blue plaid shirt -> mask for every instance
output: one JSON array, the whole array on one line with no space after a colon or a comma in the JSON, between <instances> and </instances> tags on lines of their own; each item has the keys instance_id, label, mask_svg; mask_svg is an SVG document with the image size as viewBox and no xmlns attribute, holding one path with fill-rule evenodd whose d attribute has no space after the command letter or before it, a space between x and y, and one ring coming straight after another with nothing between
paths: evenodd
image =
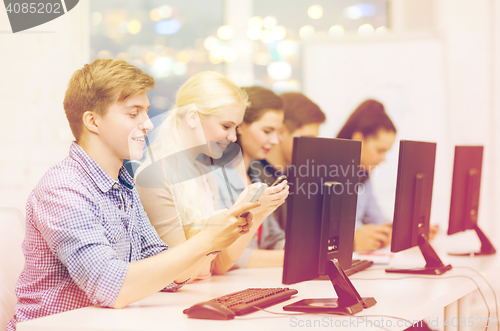
<instances>
[{"instance_id":1,"label":"blue plaid shirt","mask_svg":"<svg viewBox=\"0 0 500 331\"><path fill-rule=\"evenodd\" d=\"M168 246L161 240L150 223L141 203L132 179L123 166L119 173L119 181L114 181L78 144L72 143L69 156L49 170L29 196L26 207L26 235L22 246L25 257L25 265L16 286L16 292L18 299L14 315L9 322L7 330L15 330L16 323L48 315L92 305L112 307L118 295L128 270L129 263L156 255L167 250ZM184 284L172 283L163 290L175 291Z\"/></svg>"}]
</instances>

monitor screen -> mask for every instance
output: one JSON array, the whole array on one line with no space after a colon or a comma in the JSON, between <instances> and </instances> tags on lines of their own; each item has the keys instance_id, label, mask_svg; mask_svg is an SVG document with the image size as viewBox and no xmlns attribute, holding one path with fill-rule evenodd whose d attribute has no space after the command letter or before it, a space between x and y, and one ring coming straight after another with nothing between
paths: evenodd
<instances>
[{"instance_id":1,"label":"monitor screen","mask_svg":"<svg viewBox=\"0 0 500 331\"><path fill-rule=\"evenodd\" d=\"M429 243L429 227L432 197L436 148L436 143L401 140L400 145L395 204L391 245L391 252L398 252L415 246L419 247L426 262L425 268L400 269L392 268L385 272L420 274L428 274L439 275L451 269L451 265L444 265L439 257Z\"/></svg>"},{"instance_id":2,"label":"monitor screen","mask_svg":"<svg viewBox=\"0 0 500 331\"><path fill-rule=\"evenodd\" d=\"M456 146L453 173L448 234L452 234L474 228L474 224L477 223L480 190L483 153L483 146Z\"/></svg>"},{"instance_id":3,"label":"monitor screen","mask_svg":"<svg viewBox=\"0 0 500 331\"><path fill-rule=\"evenodd\" d=\"M475 230L481 243L481 247L479 251L473 252L457 252L449 253L450 255L467 256L496 254L496 250L490 240L478 226L478 213L480 194L481 177L483 153L483 146L456 146L453 174L448 235L468 230Z\"/></svg>"},{"instance_id":4,"label":"monitor screen","mask_svg":"<svg viewBox=\"0 0 500 331\"><path fill-rule=\"evenodd\" d=\"M432 196L436 147L435 143L401 140L400 145L396 192L392 239L391 244L391 252L398 252L418 245L418 238L422 235L428 236Z\"/></svg>"},{"instance_id":5,"label":"monitor screen","mask_svg":"<svg viewBox=\"0 0 500 331\"><path fill-rule=\"evenodd\" d=\"M359 188L361 141L327 138L295 137L292 158L292 162L287 171L290 190L287 213L285 251L283 275L283 284L290 284L315 279L322 274L326 274L326 263L336 257L343 269L351 267L357 199L357 192Z\"/></svg>"}]
</instances>

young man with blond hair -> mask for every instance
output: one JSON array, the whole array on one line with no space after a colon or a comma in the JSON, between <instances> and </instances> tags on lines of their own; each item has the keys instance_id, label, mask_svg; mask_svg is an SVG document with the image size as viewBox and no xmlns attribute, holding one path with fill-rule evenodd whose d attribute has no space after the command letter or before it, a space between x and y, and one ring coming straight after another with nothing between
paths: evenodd
<instances>
[{"instance_id":1,"label":"young man with blond hair","mask_svg":"<svg viewBox=\"0 0 500 331\"><path fill-rule=\"evenodd\" d=\"M73 309L94 305L104 307L121 308L160 290L175 291L184 285L214 254L228 246L251 227L252 216L239 217L260 203L243 203L210 218L202 231L175 248L169 250L151 225L140 201L133 180L122 165L124 159L138 159L142 157L147 132L154 127L148 117L149 102L146 92L155 87L154 78L122 60L97 59L75 72L69 83L64 100L64 109L76 141L72 143L68 157L48 170L28 198L26 209L26 234L23 246L25 265L16 286L18 301L13 315L6 330L15 330L16 323Z\"/></svg>"}]
</instances>

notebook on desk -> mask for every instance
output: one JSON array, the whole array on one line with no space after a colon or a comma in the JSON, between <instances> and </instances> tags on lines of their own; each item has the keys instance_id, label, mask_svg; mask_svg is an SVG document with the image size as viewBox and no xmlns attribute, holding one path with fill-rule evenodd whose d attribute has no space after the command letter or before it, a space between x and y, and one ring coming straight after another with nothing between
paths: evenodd
<instances>
[{"instance_id":1,"label":"notebook on desk","mask_svg":"<svg viewBox=\"0 0 500 331\"><path fill-rule=\"evenodd\" d=\"M394 254L390 252L390 250L389 245L388 247L378 250L370 252L353 252L353 260L356 259L372 261L374 265L389 265L391 260Z\"/></svg>"}]
</instances>

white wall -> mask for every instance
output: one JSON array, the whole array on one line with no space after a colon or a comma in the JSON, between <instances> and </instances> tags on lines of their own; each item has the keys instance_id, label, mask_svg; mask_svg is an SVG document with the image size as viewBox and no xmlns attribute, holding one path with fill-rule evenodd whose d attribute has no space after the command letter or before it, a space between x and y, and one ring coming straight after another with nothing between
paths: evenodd
<instances>
[{"instance_id":1,"label":"white wall","mask_svg":"<svg viewBox=\"0 0 500 331\"><path fill-rule=\"evenodd\" d=\"M12 34L3 1L0 6L0 98L2 105L0 109L0 192L0 204L13 205L24 212L24 206L28 195L48 168L66 156L73 138L65 116L62 103L67 85L72 73L90 60L90 50L88 1L80 1L75 8L66 14L52 21L24 32Z\"/></svg>"},{"instance_id":2,"label":"white wall","mask_svg":"<svg viewBox=\"0 0 500 331\"><path fill-rule=\"evenodd\" d=\"M495 0L480 0L476 1L460 0L419 1L394 0L395 35L366 37L346 36L337 39L317 40L306 44L304 64L305 92L327 112L328 122L322 127L321 136L333 137L355 107L366 98L374 98L384 102L398 129L398 139L413 139L438 142L431 222L439 224L446 230L448 220L454 150L455 145L485 145L479 220L480 226L485 232L499 234L500 228L496 219L499 209L496 202L500 196L500 182L495 165L500 159L500 139L498 131L500 120L500 71L496 60L500 54L500 25L496 22L500 16L500 5ZM380 165L375 190L386 215L392 218L394 199L398 144L395 144L385 163ZM401 57L394 45L403 50L405 43L417 43L421 40L429 41L421 44L420 48ZM420 27L407 23L418 21L418 15L429 15L435 18L433 22ZM433 41L439 42L444 50L441 54L428 45ZM428 10L409 10L418 5L425 6ZM429 63L429 68L415 68L421 63ZM441 56L443 61L432 61L433 52L436 59ZM391 68L394 72L385 72L380 68ZM413 68L401 67L400 62ZM420 97L414 93L417 89L421 92ZM407 102L397 102L406 97ZM443 84L436 84L443 77ZM404 120L410 115L411 121Z\"/></svg>"},{"instance_id":3,"label":"white wall","mask_svg":"<svg viewBox=\"0 0 500 331\"><path fill-rule=\"evenodd\" d=\"M446 95L444 65L444 44L442 38L432 37L384 37L372 36L372 38L346 38L342 41L326 41L307 44L304 53L304 72L305 94L318 103L327 114L327 121L321 128L322 137L335 137L353 110L364 100L373 98L383 103L398 131L397 140L412 140L433 142L437 143L434 194L435 201L446 195L446 187L450 187L451 178L447 176L448 165L445 154L447 142L446 125ZM388 218L392 218L394 206L399 144L397 141L387 155L386 162L382 163L371 176L378 202ZM433 205L431 219L447 219L447 211L443 203Z\"/></svg>"},{"instance_id":4,"label":"white wall","mask_svg":"<svg viewBox=\"0 0 500 331\"><path fill-rule=\"evenodd\" d=\"M483 168L479 220L480 227L487 233L493 233L500 230L496 223L495 212L495 198L499 193L499 182L495 174L495 160L498 156L495 146L495 128L494 124L495 106L492 93L500 87L494 77L495 58L494 53L495 43L493 39L494 5L496 1L488 0L473 1L461 0L441 0L440 9L438 15L438 30L444 35L446 42L446 65L448 110L447 115L448 149L450 161L453 157L453 145L484 145ZM450 168L450 178L452 169Z\"/></svg>"}]
</instances>

